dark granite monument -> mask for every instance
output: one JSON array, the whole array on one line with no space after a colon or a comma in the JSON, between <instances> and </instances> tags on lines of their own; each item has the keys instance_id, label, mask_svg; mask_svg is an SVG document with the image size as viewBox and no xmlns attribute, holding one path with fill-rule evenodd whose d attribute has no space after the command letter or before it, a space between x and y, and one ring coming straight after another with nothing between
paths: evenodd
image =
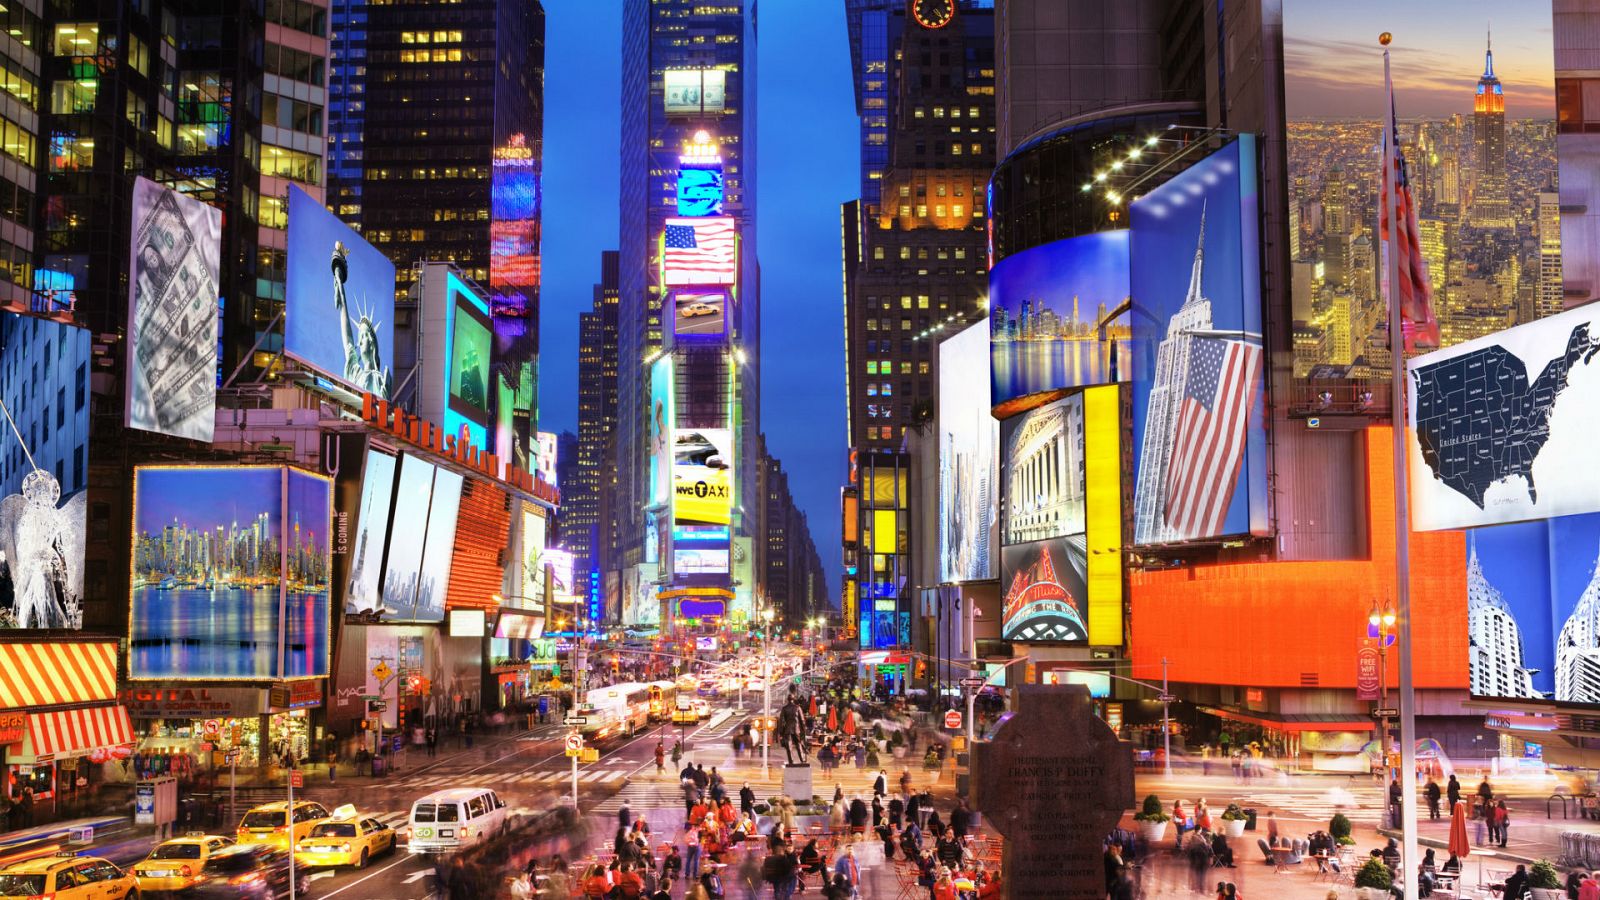
<instances>
[{"instance_id":1,"label":"dark granite monument","mask_svg":"<svg viewBox=\"0 0 1600 900\"><path fill-rule=\"evenodd\" d=\"M1022 685L1017 687L1016 711L1005 718L988 741L978 741L973 750L974 805L1003 837L1002 883L1006 900L1103 900L1106 894L1102 861L1102 843L1134 801L1132 750L1094 713L1088 688L1080 685Z\"/></svg>"}]
</instances>

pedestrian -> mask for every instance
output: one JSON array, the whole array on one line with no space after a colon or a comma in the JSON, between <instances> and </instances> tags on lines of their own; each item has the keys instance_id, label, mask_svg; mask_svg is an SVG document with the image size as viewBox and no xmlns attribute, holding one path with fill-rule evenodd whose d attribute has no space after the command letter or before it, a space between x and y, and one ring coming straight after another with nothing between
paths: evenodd
<instances>
[{"instance_id":1,"label":"pedestrian","mask_svg":"<svg viewBox=\"0 0 1600 900\"><path fill-rule=\"evenodd\" d=\"M745 782L739 791L741 812L746 815L754 816L755 808L755 794L748 782Z\"/></svg>"},{"instance_id":2,"label":"pedestrian","mask_svg":"<svg viewBox=\"0 0 1600 900\"><path fill-rule=\"evenodd\" d=\"M887 780L885 770L880 770L873 783L873 789L875 797L887 796Z\"/></svg>"},{"instance_id":3,"label":"pedestrian","mask_svg":"<svg viewBox=\"0 0 1600 900\"><path fill-rule=\"evenodd\" d=\"M957 807L952 811L950 819L950 827L957 841L964 841L969 831L971 820L971 813L967 806L965 799L958 799Z\"/></svg>"},{"instance_id":4,"label":"pedestrian","mask_svg":"<svg viewBox=\"0 0 1600 900\"><path fill-rule=\"evenodd\" d=\"M902 771L902 774L899 779L899 788L902 795L911 795L912 780L908 769Z\"/></svg>"},{"instance_id":5,"label":"pedestrian","mask_svg":"<svg viewBox=\"0 0 1600 900\"><path fill-rule=\"evenodd\" d=\"M1499 848L1506 848L1507 844L1509 823L1509 811L1503 798L1496 802L1493 812L1496 828L1499 838Z\"/></svg>"},{"instance_id":6,"label":"pedestrian","mask_svg":"<svg viewBox=\"0 0 1600 900\"><path fill-rule=\"evenodd\" d=\"M905 808L905 804L899 796L894 796L889 801L888 807L889 825L893 828L897 829L901 826Z\"/></svg>"},{"instance_id":7,"label":"pedestrian","mask_svg":"<svg viewBox=\"0 0 1600 900\"><path fill-rule=\"evenodd\" d=\"M1461 798L1461 787L1454 773L1449 776L1446 788L1446 796L1449 808L1454 810L1456 804Z\"/></svg>"},{"instance_id":8,"label":"pedestrian","mask_svg":"<svg viewBox=\"0 0 1600 900\"><path fill-rule=\"evenodd\" d=\"M1491 784L1486 775L1478 787L1477 792L1480 802L1481 807L1486 810L1489 806L1494 796Z\"/></svg>"},{"instance_id":9,"label":"pedestrian","mask_svg":"<svg viewBox=\"0 0 1600 900\"><path fill-rule=\"evenodd\" d=\"M16 807L20 828L31 828L34 823L33 813L35 801L34 791L30 785L24 785L18 796Z\"/></svg>"},{"instance_id":10,"label":"pedestrian","mask_svg":"<svg viewBox=\"0 0 1600 900\"><path fill-rule=\"evenodd\" d=\"M1441 790L1434 778L1430 776L1425 787L1425 796L1428 804L1430 820L1436 820L1441 817L1440 810Z\"/></svg>"},{"instance_id":11,"label":"pedestrian","mask_svg":"<svg viewBox=\"0 0 1600 900\"><path fill-rule=\"evenodd\" d=\"M1267 838L1269 847L1273 847L1277 846L1280 834L1279 827L1274 811L1268 810L1266 822L1267 828Z\"/></svg>"},{"instance_id":12,"label":"pedestrian","mask_svg":"<svg viewBox=\"0 0 1600 900\"><path fill-rule=\"evenodd\" d=\"M683 856L683 873L685 878L692 880L698 878L700 871L701 849L701 829L696 826L688 829L685 834L685 850Z\"/></svg>"},{"instance_id":13,"label":"pedestrian","mask_svg":"<svg viewBox=\"0 0 1600 900\"><path fill-rule=\"evenodd\" d=\"M619 810L617 816L619 827L625 830L629 828L634 821L631 810L626 801L624 801Z\"/></svg>"},{"instance_id":14,"label":"pedestrian","mask_svg":"<svg viewBox=\"0 0 1600 900\"><path fill-rule=\"evenodd\" d=\"M425 733L425 738L429 757L435 757L437 754L438 737L436 729L429 727Z\"/></svg>"},{"instance_id":15,"label":"pedestrian","mask_svg":"<svg viewBox=\"0 0 1600 900\"><path fill-rule=\"evenodd\" d=\"M654 758L658 777L664 774L666 750L665 749L664 741L659 738L654 750Z\"/></svg>"},{"instance_id":16,"label":"pedestrian","mask_svg":"<svg viewBox=\"0 0 1600 900\"><path fill-rule=\"evenodd\" d=\"M1398 777L1394 777L1391 781L1388 788L1388 803L1391 817L1390 822L1393 827L1400 827L1403 796Z\"/></svg>"},{"instance_id":17,"label":"pedestrian","mask_svg":"<svg viewBox=\"0 0 1600 900\"><path fill-rule=\"evenodd\" d=\"M1206 889L1206 879L1208 871L1212 863L1212 854L1209 840L1202 835L1197 833L1196 838L1190 841L1185 852L1190 867L1191 881L1191 888L1198 893L1204 893Z\"/></svg>"},{"instance_id":18,"label":"pedestrian","mask_svg":"<svg viewBox=\"0 0 1600 900\"><path fill-rule=\"evenodd\" d=\"M851 896L857 896L859 891L861 882L859 865L853 847L847 846L835 863L834 870L835 877L843 876L851 890Z\"/></svg>"}]
</instances>

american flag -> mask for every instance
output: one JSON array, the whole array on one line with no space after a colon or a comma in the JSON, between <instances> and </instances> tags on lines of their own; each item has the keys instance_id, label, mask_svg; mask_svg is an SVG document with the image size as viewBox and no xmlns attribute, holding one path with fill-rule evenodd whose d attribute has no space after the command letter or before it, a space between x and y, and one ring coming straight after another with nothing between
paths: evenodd
<instances>
[{"instance_id":1,"label":"american flag","mask_svg":"<svg viewBox=\"0 0 1600 900\"><path fill-rule=\"evenodd\" d=\"M730 284L735 283L736 265L736 234L733 217L701 217L697 218L670 218L665 221L663 248L663 281L667 286Z\"/></svg>"},{"instance_id":2,"label":"american flag","mask_svg":"<svg viewBox=\"0 0 1600 900\"><path fill-rule=\"evenodd\" d=\"M1191 337L1186 384L1167 467L1165 518L1176 540L1221 534L1241 466L1250 415L1262 361L1261 345L1231 338Z\"/></svg>"},{"instance_id":3,"label":"american flag","mask_svg":"<svg viewBox=\"0 0 1600 900\"><path fill-rule=\"evenodd\" d=\"M1400 147L1397 121L1392 103L1389 137L1393 155L1395 191L1394 221L1399 240L1389 241L1389 217L1386 211L1380 215L1380 237L1386 244L1387 252L1397 252L1398 290L1405 349L1440 346L1440 327L1435 315L1432 302L1433 295L1426 262L1420 250L1418 221L1409 182L1406 162ZM1387 201L1388 183L1382 174L1380 162L1380 195ZM1386 277L1383 282L1387 289L1388 281Z\"/></svg>"}]
</instances>

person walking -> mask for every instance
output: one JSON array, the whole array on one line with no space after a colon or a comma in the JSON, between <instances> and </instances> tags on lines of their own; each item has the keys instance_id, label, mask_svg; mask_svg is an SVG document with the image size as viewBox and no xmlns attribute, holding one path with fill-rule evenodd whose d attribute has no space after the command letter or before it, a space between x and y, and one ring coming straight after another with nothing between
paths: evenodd
<instances>
[{"instance_id":1,"label":"person walking","mask_svg":"<svg viewBox=\"0 0 1600 900\"><path fill-rule=\"evenodd\" d=\"M437 731L433 728L427 728L425 734L425 740L429 757L435 757L437 753L438 738Z\"/></svg>"},{"instance_id":2,"label":"person walking","mask_svg":"<svg viewBox=\"0 0 1600 900\"><path fill-rule=\"evenodd\" d=\"M1441 817L1440 804L1442 792L1436 780L1430 776L1424 791L1429 809L1429 820L1436 820Z\"/></svg>"},{"instance_id":3,"label":"person walking","mask_svg":"<svg viewBox=\"0 0 1600 900\"><path fill-rule=\"evenodd\" d=\"M748 782L745 782L739 792L741 813L754 817L755 798L755 794Z\"/></svg>"},{"instance_id":4,"label":"person walking","mask_svg":"<svg viewBox=\"0 0 1600 900\"><path fill-rule=\"evenodd\" d=\"M852 897L858 896L861 882L859 866L853 846L847 846L835 863L834 870L835 878L842 876L850 888Z\"/></svg>"},{"instance_id":5,"label":"person walking","mask_svg":"<svg viewBox=\"0 0 1600 900\"><path fill-rule=\"evenodd\" d=\"M664 775L666 750L663 739L659 739L654 749L654 759L658 777Z\"/></svg>"},{"instance_id":6,"label":"person walking","mask_svg":"<svg viewBox=\"0 0 1600 900\"><path fill-rule=\"evenodd\" d=\"M1499 839L1499 847L1504 849L1507 845L1509 822L1509 811L1503 798L1498 800L1493 810L1494 821Z\"/></svg>"},{"instance_id":7,"label":"person walking","mask_svg":"<svg viewBox=\"0 0 1600 900\"><path fill-rule=\"evenodd\" d=\"M1448 779L1446 787L1446 796L1448 808L1454 810L1456 804L1461 798L1461 785L1453 772Z\"/></svg>"},{"instance_id":8,"label":"person walking","mask_svg":"<svg viewBox=\"0 0 1600 900\"><path fill-rule=\"evenodd\" d=\"M950 828L957 841L964 841L970 828L971 822L971 813L964 798L958 800L958 804L951 814L950 819Z\"/></svg>"}]
</instances>

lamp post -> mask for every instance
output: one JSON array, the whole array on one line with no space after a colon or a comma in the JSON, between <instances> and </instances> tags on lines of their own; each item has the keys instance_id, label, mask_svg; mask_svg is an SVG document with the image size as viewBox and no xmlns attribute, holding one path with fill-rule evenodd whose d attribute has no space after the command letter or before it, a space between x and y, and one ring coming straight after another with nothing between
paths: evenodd
<instances>
[{"instance_id":1,"label":"lamp post","mask_svg":"<svg viewBox=\"0 0 1600 900\"><path fill-rule=\"evenodd\" d=\"M765 722L770 719L770 629L775 613L769 606L759 612L764 624L762 632L762 717ZM763 779L769 775L770 727L762 731L762 749Z\"/></svg>"},{"instance_id":2,"label":"lamp post","mask_svg":"<svg viewBox=\"0 0 1600 900\"><path fill-rule=\"evenodd\" d=\"M1395 642L1397 617L1394 608L1386 604L1381 610L1375 602L1368 616L1367 638L1376 641L1380 657L1379 676L1379 708L1387 708L1387 653L1389 646ZM1387 716L1379 718L1380 730L1380 770L1383 774L1382 786L1387 793L1389 778L1389 720Z\"/></svg>"}]
</instances>

